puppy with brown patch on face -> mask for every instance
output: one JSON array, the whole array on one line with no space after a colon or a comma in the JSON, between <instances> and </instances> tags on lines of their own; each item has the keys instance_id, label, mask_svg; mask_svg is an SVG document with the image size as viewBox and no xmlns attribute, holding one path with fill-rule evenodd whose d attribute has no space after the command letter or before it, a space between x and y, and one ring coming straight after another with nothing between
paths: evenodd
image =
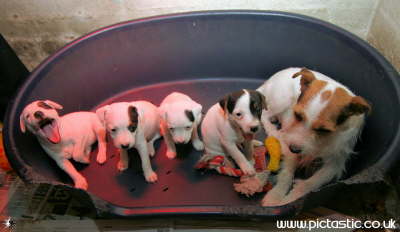
<instances>
[{"instance_id":1,"label":"puppy with brown patch on face","mask_svg":"<svg viewBox=\"0 0 400 232\"><path fill-rule=\"evenodd\" d=\"M96 110L96 113L108 132L109 132L113 140L114 146L120 149L120 159L117 166L119 171L123 171L128 168L129 162L128 150L132 148L136 148L140 156L145 180L152 183L157 181L157 175L153 170L151 166L150 157L155 155L154 143L160 136L159 130L160 120L157 107L151 103L146 101L136 101L134 102L119 102L104 106Z\"/></svg>"},{"instance_id":2,"label":"puppy with brown patch on face","mask_svg":"<svg viewBox=\"0 0 400 232\"><path fill-rule=\"evenodd\" d=\"M55 160L59 167L65 171L74 181L75 187L86 190L88 186L86 179L78 172L69 160L71 158L78 162L85 163L90 163L90 158L91 146L98 140L98 147L97 162L101 164L106 161L106 133L105 129L97 117L95 113L89 112L75 112L59 117L57 110L61 110L63 107L57 103L47 100L33 102L26 106L20 116L20 128L23 133L27 130L34 134L37 138L41 146L51 158Z\"/></svg>"},{"instance_id":3,"label":"puppy with brown patch on face","mask_svg":"<svg viewBox=\"0 0 400 232\"><path fill-rule=\"evenodd\" d=\"M202 106L193 100L188 96L184 94L176 92L174 92L165 97L160 105L159 110L161 118L161 124L160 126L162 134L167 146L167 151L166 156L170 159L176 158L176 149L175 144L186 144L191 141L194 148L199 151L203 150L204 146L198 135L198 129L202 116Z\"/></svg>"},{"instance_id":4,"label":"puppy with brown patch on face","mask_svg":"<svg viewBox=\"0 0 400 232\"><path fill-rule=\"evenodd\" d=\"M366 114L370 113L371 107L364 98L357 96L346 87L334 80L318 72L302 68L288 68L275 74L261 86L257 90L265 96L269 108L262 114L262 122L267 133L278 138L282 143L283 164L278 176L276 186L266 194L262 202L262 206L270 206L283 205L293 201L317 189L336 178L340 178L345 168L345 164L351 154L362 129ZM302 166L308 167L317 158L321 159L323 163L321 168L309 178L304 180L294 180L294 174L297 167ZM294 181L294 187L289 191Z\"/></svg>"},{"instance_id":5,"label":"puppy with brown patch on face","mask_svg":"<svg viewBox=\"0 0 400 232\"><path fill-rule=\"evenodd\" d=\"M216 104L209 109L204 118L201 128L203 140L205 147L205 152L200 162L207 160L218 155L231 157L241 169L245 175L255 175L255 170L251 162L253 158L253 141L256 134L260 130L261 126L260 120L263 109L267 109L263 95L258 92L251 90L243 89L227 95ZM243 148L243 153L240 148ZM229 162L229 159L224 160Z\"/></svg>"}]
</instances>

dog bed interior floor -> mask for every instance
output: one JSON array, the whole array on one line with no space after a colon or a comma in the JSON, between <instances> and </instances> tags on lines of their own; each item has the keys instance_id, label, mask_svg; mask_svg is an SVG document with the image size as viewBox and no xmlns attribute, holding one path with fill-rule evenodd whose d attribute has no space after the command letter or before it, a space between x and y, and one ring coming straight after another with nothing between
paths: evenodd
<instances>
[{"instance_id":1,"label":"dog bed interior floor","mask_svg":"<svg viewBox=\"0 0 400 232\"><path fill-rule=\"evenodd\" d=\"M48 184L24 184L13 171L6 173L0 170L0 195L5 197L0 198L0 221L10 219L15 230L11 231L51 231L55 230L60 231L120 231L127 230L154 231L172 231L176 230L195 231L203 231L207 229L230 230L234 229L249 230L276 231L275 222L267 221L235 220L225 220L186 218L153 218L134 220L123 220L119 219L107 220L95 218L95 214L88 205L72 193L64 188L55 187ZM333 199L318 207L305 210L295 218L301 220L305 219L318 220L329 218L338 220L350 218L365 220L387 220L394 219L398 222L400 218L399 183L395 186L389 178L384 182L349 186L342 191Z\"/></svg>"}]
</instances>

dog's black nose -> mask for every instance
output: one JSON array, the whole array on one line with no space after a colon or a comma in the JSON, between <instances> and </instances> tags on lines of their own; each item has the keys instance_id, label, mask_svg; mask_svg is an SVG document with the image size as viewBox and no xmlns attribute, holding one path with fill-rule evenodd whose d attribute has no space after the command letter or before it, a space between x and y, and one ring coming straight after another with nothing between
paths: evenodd
<instances>
[{"instance_id":1,"label":"dog's black nose","mask_svg":"<svg viewBox=\"0 0 400 232\"><path fill-rule=\"evenodd\" d=\"M302 152L302 150L299 146L291 144L289 147L290 151L293 153L297 154Z\"/></svg>"},{"instance_id":2,"label":"dog's black nose","mask_svg":"<svg viewBox=\"0 0 400 232\"><path fill-rule=\"evenodd\" d=\"M44 117L44 113L41 111L37 111L34 113L34 117L37 119L43 119Z\"/></svg>"},{"instance_id":3,"label":"dog's black nose","mask_svg":"<svg viewBox=\"0 0 400 232\"><path fill-rule=\"evenodd\" d=\"M129 148L129 144L121 144L121 148L124 149L128 149Z\"/></svg>"},{"instance_id":4,"label":"dog's black nose","mask_svg":"<svg viewBox=\"0 0 400 232\"><path fill-rule=\"evenodd\" d=\"M256 132L258 131L259 127L258 126L256 127L252 127L250 128L251 132L255 133Z\"/></svg>"}]
</instances>

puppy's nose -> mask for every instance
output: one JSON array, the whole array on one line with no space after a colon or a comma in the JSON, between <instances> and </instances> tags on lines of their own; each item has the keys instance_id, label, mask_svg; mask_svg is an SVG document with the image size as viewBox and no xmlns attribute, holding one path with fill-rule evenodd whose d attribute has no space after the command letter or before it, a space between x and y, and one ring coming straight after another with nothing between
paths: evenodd
<instances>
[{"instance_id":1,"label":"puppy's nose","mask_svg":"<svg viewBox=\"0 0 400 232\"><path fill-rule=\"evenodd\" d=\"M302 152L302 150L299 146L291 144L289 147L290 151L293 153L297 154Z\"/></svg>"},{"instance_id":2,"label":"puppy's nose","mask_svg":"<svg viewBox=\"0 0 400 232\"><path fill-rule=\"evenodd\" d=\"M37 119L41 119L44 118L44 113L41 111L37 111L34 113L34 117Z\"/></svg>"},{"instance_id":3,"label":"puppy's nose","mask_svg":"<svg viewBox=\"0 0 400 232\"><path fill-rule=\"evenodd\" d=\"M121 148L124 149L128 149L129 148L129 144L121 144Z\"/></svg>"},{"instance_id":4,"label":"puppy's nose","mask_svg":"<svg viewBox=\"0 0 400 232\"><path fill-rule=\"evenodd\" d=\"M257 132L259 128L257 125L256 127L252 127L250 128L251 132L255 133L256 132Z\"/></svg>"}]
</instances>

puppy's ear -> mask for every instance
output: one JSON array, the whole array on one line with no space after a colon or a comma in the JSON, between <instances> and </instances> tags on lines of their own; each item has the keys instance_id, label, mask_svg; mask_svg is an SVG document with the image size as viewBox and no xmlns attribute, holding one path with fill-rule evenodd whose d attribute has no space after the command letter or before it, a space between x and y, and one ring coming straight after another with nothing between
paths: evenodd
<instances>
[{"instance_id":1,"label":"puppy's ear","mask_svg":"<svg viewBox=\"0 0 400 232\"><path fill-rule=\"evenodd\" d=\"M227 95L219 101L219 104L221 107L225 112L226 113L232 113L234 109L236 101L235 103L235 99L234 101L232 94L229 94Z\"/></svg>"},{"instance_id":2,"label":"puppy's ear","mask_svg":"<svg viewBox=\"0 0 400 232\"><path fill-rule=\"evenodd\" d=\"M194 116L195 122L200 123L202 116L202 105L198 104L199 103L194 102L194 108L193 106L192 111Z\"/></svg>"},{"instance_id":3,"label":"puppy's ear","mask_svg":"<svg viewBox=\"0 0 400 232\"><path fill-rule=\"evenodd\" d=\"M300 72L295 73L292 77L293 78L297 78L295 77L301 76L301 82L300 80L301 86L301 92L303 93L310 85L316 79L314 75L311 71L306 68L302 68Z\"/></svg>"},{"instance_id":4,"label":"puppy's ear","mask_svg":"<svg viewBox=\"0 0 400 232\"><path fill-rule=\"evenodd\" d=\"M20 128L23 134L24 133L26 132L25 121L23 117L23 115L21 112L20 119Z\"/></svg>"},{"instance_id":5,"label":"puppy's ear","mask_svg":"<svg viewBox=\"0 0 400 232\"><path fill-rule=\"evenodd\" d=\"M344 107L339 116L337 120L337 124L339 125L346 121L350 116L364 114L369 114L372 108L370 104L363 98L359 96L354 96L348 105Z\"/></svg>"},{"instance_id":6,"label":"puppy's ear","mask_svg":"<svg viewBox=\"0 0 400 232\"><path fill-rule=\"evenodd\" d=\"M186 116L189 120L189 121L194 122L195 120L195 118L192 110L185 110L184 112Z\"/></svg>"},{"instance_id":7,"label":"puppy's ear","mask_svg":"<svg viewBox=\"0 0 400 232\"><path fill-rule=\"evenodd\" d=\"M137 108L134 106L129 106L128 109L128 115L131 123L137 125L139 121L139 114Z\"/></svg>"},{"instance_id":8,"label":"puppy's ear","mask_svg":"<svg viewBox=\"0 0 400 232\"><path fill-rule=\"evenodd\" d=\"M226 95L225 97L219 100L219 104L221 108L225 111L226 111L226 107L229 96L230 95Z\"/></svg>"},{"instance_id":9,"label":"puppy's ear","mask_svg":"<svg viewBox=\"0 0 400 232\"><path fill-rule=\"evenodd\" d=\"M105 121L105 116L110 107L108 106L110 105L106 105L102 107L97 109L96 112L97 115L101 123L105 126L106 120Z\"/></svg>"},{"instance_id":10,"label":"puppy's ear","mask_svg":"<svg viewBox=\"0 0 400 232\"><path fill-rule=\"evenodd\" d=\"M260 104L262 108L262 109L267 110L268 110L268 108L265 96L261 93L259 91L255 91L255 92L259 99Z\"/></svg>"},{"instance_id":11,"label":"puppy's ear","mask_svg":"<svg viewBox=\"0 0 400 232\"><path fill-rule=\"evenodd\" d=\"M167 116L168 117L166 109L168 108L168 104L164 104L164 105L158 108L158 111L160 116L163 120L167 120Z\"/></svg>"},{"instance_id":12,"label":"puppy's ear","mask_svg":"<svg viewBox=\"0 0 400 232\"><path fill-rule=\"evenodd\" d=\"M53 101L50 100L46 100L42 102L44 102L44 103L52 107L57 110L62 110L63 108L64 107L59 104Z\"/></svg>"}]
</instances>

